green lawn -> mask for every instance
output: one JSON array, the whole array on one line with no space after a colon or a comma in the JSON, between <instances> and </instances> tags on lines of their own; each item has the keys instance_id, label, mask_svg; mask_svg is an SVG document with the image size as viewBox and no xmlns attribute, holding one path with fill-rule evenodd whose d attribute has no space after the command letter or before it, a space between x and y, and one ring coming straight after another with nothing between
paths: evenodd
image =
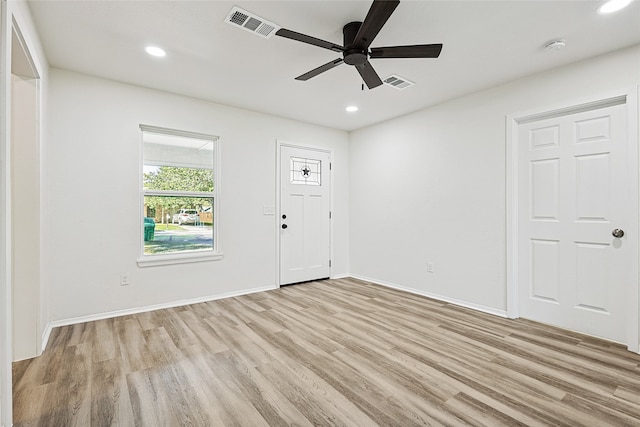
<instances>
[{"instance_id":1,"label":"green lawn","mask_svg":"<svg viewBox=\"0 0 640 427\"><path fill-rule=\"evenodd\" d=\"M162 230L170 230L168 231L175 230L181 231L185 229L183 228L177 224L171 224L173 223L166 224L156 223L155 231ZM201 225L206 226L210 226L213 224L209 223L203 223ZM187 224L190 225L194 225L192 224Z\"/></svg>"},{"instance_id":2,"label":"green lawn","mask_svg":"<svg viewBox=\"0 0 640 427\"><path fill-rule=\"evenodd\" d=\"M184 230L183 228L176 224L166 224L156 223L156 228L155 226L156 233L157 231L168 230Z\"/></svg>"}]
</instances>

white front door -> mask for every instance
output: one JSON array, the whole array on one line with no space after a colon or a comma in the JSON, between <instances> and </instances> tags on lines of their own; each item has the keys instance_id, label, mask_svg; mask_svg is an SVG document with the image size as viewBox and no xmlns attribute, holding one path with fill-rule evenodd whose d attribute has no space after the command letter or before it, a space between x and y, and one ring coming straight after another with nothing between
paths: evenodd
<instances>
[{"instance_id":1,"label":"white front door","mask_svg":"<svg viewBox=\"0 0 640 427\"><path fill-rule=\"evenodd\" d=\"M280 217L279 221L280 241L280 284L283 285L330 277L330 154L324 151L280 145Z\"/></svg>"},{"instance_id":2,"label":"white front door","mask_svg":"<svg viewBox=\"0 0 640 427\"><path fill-rule=\"evenodd\" d=\"M627 327L629 320L628 290L638 267L634 247L637 243L637 228L638 208L630 191L630 169L637 166L637 159L628 158L627 106L623 104L520 124L518 128L518 276L519 316L623 343L628 342ZM614 237L616 228L628 232L621 237Z\"/></svg>"}]
</instances>

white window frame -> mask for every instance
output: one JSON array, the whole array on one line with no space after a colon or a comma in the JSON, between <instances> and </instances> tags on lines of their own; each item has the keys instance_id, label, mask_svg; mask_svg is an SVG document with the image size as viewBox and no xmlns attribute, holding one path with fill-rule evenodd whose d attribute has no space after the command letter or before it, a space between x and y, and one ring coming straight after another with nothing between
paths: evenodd
<instances>
[{"instance_id":1,"label":"white window frame","mask_svg":"<svg viewBox=\"0 0 640 427\"><path fill-rule=\"evenodd\" d=\"M140 124L141 136L139 169L139 184L140 194L139 221L140 256L137 260L138 267L144 267L199 262L219 260L223 258L218 231L219 227L220 185L221 181L220 166L220 138L212 135L179 130ZM148 255L144 253L144 196L173 196L214 198L212 208L214 221L212 225L213 241L213 246L212 250L199 251ZM213 150L214 162L213 166L214 178L214 188L212 192L169 191L163 190L145 190L143 181L144 151L143 132L153 133L213 141Z\"/></svg>"}]
</instances>

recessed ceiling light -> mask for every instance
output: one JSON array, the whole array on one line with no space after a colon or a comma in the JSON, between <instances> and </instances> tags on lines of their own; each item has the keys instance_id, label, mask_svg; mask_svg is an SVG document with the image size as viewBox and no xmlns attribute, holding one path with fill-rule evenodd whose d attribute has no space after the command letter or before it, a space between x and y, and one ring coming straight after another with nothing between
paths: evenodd
<instances>
[{"instance_id":1,"label":"recessed ceiling light","mask_svg":"<svg viewBox=\"0 0 640 427\"><path fill-rule=\"evenodd\" d=\"M166 51L161 48L154 46L146 46L145 51L150 55L158 57L162 57L166 56Z\"/></svg>"},{"instance_id":2,"label":"recessed ceiling light","mask_svg":"<svg viewBox=\"0 0 640 427\"><path fill-rule=\"evenodd\" d=\"M344 109L348 112L354 112L358 111L358 107L354 105L349 105L351 106L348 106Z\"/></svg>"},{"instance_id":3,"label":"recessed ceiling light","mask_svg":"<svg viewBox=\"0 0 640 427\"><path fill-rule=\"evenodd\" d=\"M632 0L609 0L601 6L597 11L601 14L607 14L615 12L624 8L630 4Z\"/></svg>"}]
</instances>

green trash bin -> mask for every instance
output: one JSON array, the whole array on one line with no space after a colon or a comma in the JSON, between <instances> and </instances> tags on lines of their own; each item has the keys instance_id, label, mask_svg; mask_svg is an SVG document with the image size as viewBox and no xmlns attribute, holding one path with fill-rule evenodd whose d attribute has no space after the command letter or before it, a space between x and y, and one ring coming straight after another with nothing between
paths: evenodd
<instances>
[{"instance_id":1,"label":"green trash bin","mask_svg":"<svg viewBox=\"0 0 640 427\"><path fill-rule=\"evenodd\" d=\"M154 240L155 229L156 225L155 221L153 218L145 217L144 220L144 241L150 241Z\"/></svg>"}]
</instances>

